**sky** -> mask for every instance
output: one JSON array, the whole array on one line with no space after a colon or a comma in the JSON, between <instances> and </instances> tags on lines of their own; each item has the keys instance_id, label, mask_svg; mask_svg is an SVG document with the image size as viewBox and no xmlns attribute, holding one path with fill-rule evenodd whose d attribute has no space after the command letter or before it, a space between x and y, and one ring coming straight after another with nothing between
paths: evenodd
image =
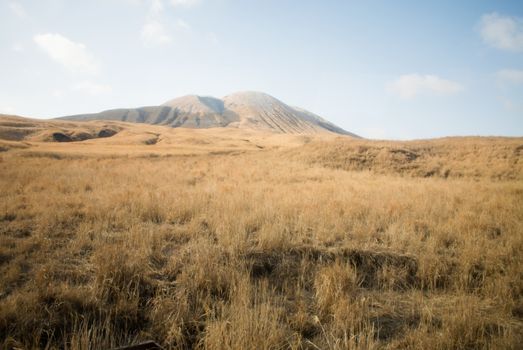
<instances>
[{"instance_id":1,"label":"sky","mask_svg":"<svg viewBox=\"0 0 523 350\"><path fill-rule=\"evenodd\" d=\"M233 92L249 90L266 92L290 105L305 108L350 131L365 137L385 139L412 139L472 135L523 136L523 1L517 0L360 1L256 0L0 0L0 112L38 118L51 118L116 108L158 105L175 97L192 94L222 97Z\"/></svg>"}]
</instances>

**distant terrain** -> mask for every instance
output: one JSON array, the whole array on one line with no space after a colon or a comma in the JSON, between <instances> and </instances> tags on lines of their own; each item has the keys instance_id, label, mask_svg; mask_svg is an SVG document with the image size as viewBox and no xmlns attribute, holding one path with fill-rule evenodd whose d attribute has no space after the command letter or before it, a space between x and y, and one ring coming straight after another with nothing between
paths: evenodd
<instances>
[{"instance_id":1,"label":"distant terrain","mask_svg":"<svg viewBox=\"0 0 523 350\"><path fill-rule=\"evenodd\" d=\"M170 117L140 117L136 110L116 113L114 118L85 117L45 120L0 115L0 342L1 348L110 349L151 339L168 349L519 349L523 341L523 138L461 137L411 141L376 141L357 138L322 127L318 119L293 119L297 110L287 106L265 115L233 98L218 99L188 97L166 103Z\"/></svg>"},{"instance_id":2,"label":"distant terrain","mask_svg":"<svg viewBox=\"0 0 523 350\"><path fill-rule=\"evenodd\" d=\"M85 114L65 117L61 119L72 120L112 120L191 128L202 128L223 127L244 128L281 133L317 133L329 131L340 134L356 136L312 113L302 109L290 106L271 96L260 92L239 92L226 96L222 99L212 97L192 95L176 98L165 103L160 106L155 106L127 109L115 109L93 114Z\"/></svg>"}]
</instances>

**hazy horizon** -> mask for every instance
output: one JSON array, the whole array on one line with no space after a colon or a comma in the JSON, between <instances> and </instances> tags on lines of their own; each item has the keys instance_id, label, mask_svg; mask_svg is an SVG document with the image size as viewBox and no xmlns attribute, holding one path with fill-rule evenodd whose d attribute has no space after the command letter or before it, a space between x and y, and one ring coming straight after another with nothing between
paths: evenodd
<instances>
[{"instance_id":1,"label":"hazy horizon","mask_svg":"<svg viewBox=\"0 0 523 350\"><path fill-rule=\"evenodd\" d=\"M429 4L406 1L393 2L377 1L361 3L352 1L298 2L264 1L248 3L230 0L121 0L78 2L59 0L30 1L18 0L0 0L0 43L3 53L0 57L0 73L3 83L0 92L0 112L38 118L50 118L112 109L157 105L175 97L191 94L219 97L238 91L250 90L265 92L290 105L304 108L351 132L370 138L412 139L465 135L523 136L523 4L519 1L445 1Z\"/></svg>"}]
</instances>

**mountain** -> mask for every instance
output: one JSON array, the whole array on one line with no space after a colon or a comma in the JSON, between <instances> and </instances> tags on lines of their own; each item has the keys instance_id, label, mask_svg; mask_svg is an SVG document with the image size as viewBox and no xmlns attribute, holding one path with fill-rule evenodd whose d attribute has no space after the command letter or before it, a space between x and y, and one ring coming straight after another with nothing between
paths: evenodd
<instances>
[{"instance_id":1,"label":"mountain","mask_svg":"<svg viewBox=\"0 0 523 350\"><path fill-rule=\"evenodd\" d=\"M69 120L110 120L143 123L176 127L197 128L228 127L252 129L279 133L308 134L330 132L357 137L358 136L343 129L312 113L296 107L292 107L265 93L248 91L228 95L221 99L205 96L190 95L172 99L159 106L153 106L128 109L117 109L105 111L99 113L68 116L59 118Z\"/></svg>"}]
</instances>

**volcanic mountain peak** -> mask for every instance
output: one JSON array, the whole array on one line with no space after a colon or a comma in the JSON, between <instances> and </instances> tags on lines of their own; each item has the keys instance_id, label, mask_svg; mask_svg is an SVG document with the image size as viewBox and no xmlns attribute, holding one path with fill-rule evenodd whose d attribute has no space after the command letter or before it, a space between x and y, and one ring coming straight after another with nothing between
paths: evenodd
<instances>
[{"instance_id":1,"label":"volcanic mountain peak","mask_svg":"<svg viewBox=\"0 0 523 350\"><path fill-rule=\"evenodd\" d=\"M188 95L176 98L175 98L164 103L161 105L173 108L177 108L183 111L188 111L204 113L215 113L219 114L223 113L224 109L224 104L222 100L209 96Z\"/></svg>"},{"instance_id":2,"label":"volcanic mountain peak","mask_svg":"<svg viewBox=\"0 0 523 350\"><path fill-rule=\"evenodd\" d=\"M231 94L220 99L208 96L188 95L169 100L160 106L144 107L133 109L121 109L92 114L64 117L64 119L81 120L90 120L107 119L191 128L230 127L252 129L280 133L307 134L330 132L353 136L357 136L342 129L320 117L310 112L290 106L279 100L265 93L252 91L244 91Z\"/></svg>"},{"instance_id":3,"label":"volcanic mountain peak","mask_svg":"<svg viewBox=\"0 0 523 350\"><path fill-rule=\"evenodd\" d=\"M270 108L276 104L284 104L284 103L272 96L262 92L252 91L240 91L223 97L224 104L235 104L249 106L255 106L259 108Z\"/></svg>"}]
</instances>

